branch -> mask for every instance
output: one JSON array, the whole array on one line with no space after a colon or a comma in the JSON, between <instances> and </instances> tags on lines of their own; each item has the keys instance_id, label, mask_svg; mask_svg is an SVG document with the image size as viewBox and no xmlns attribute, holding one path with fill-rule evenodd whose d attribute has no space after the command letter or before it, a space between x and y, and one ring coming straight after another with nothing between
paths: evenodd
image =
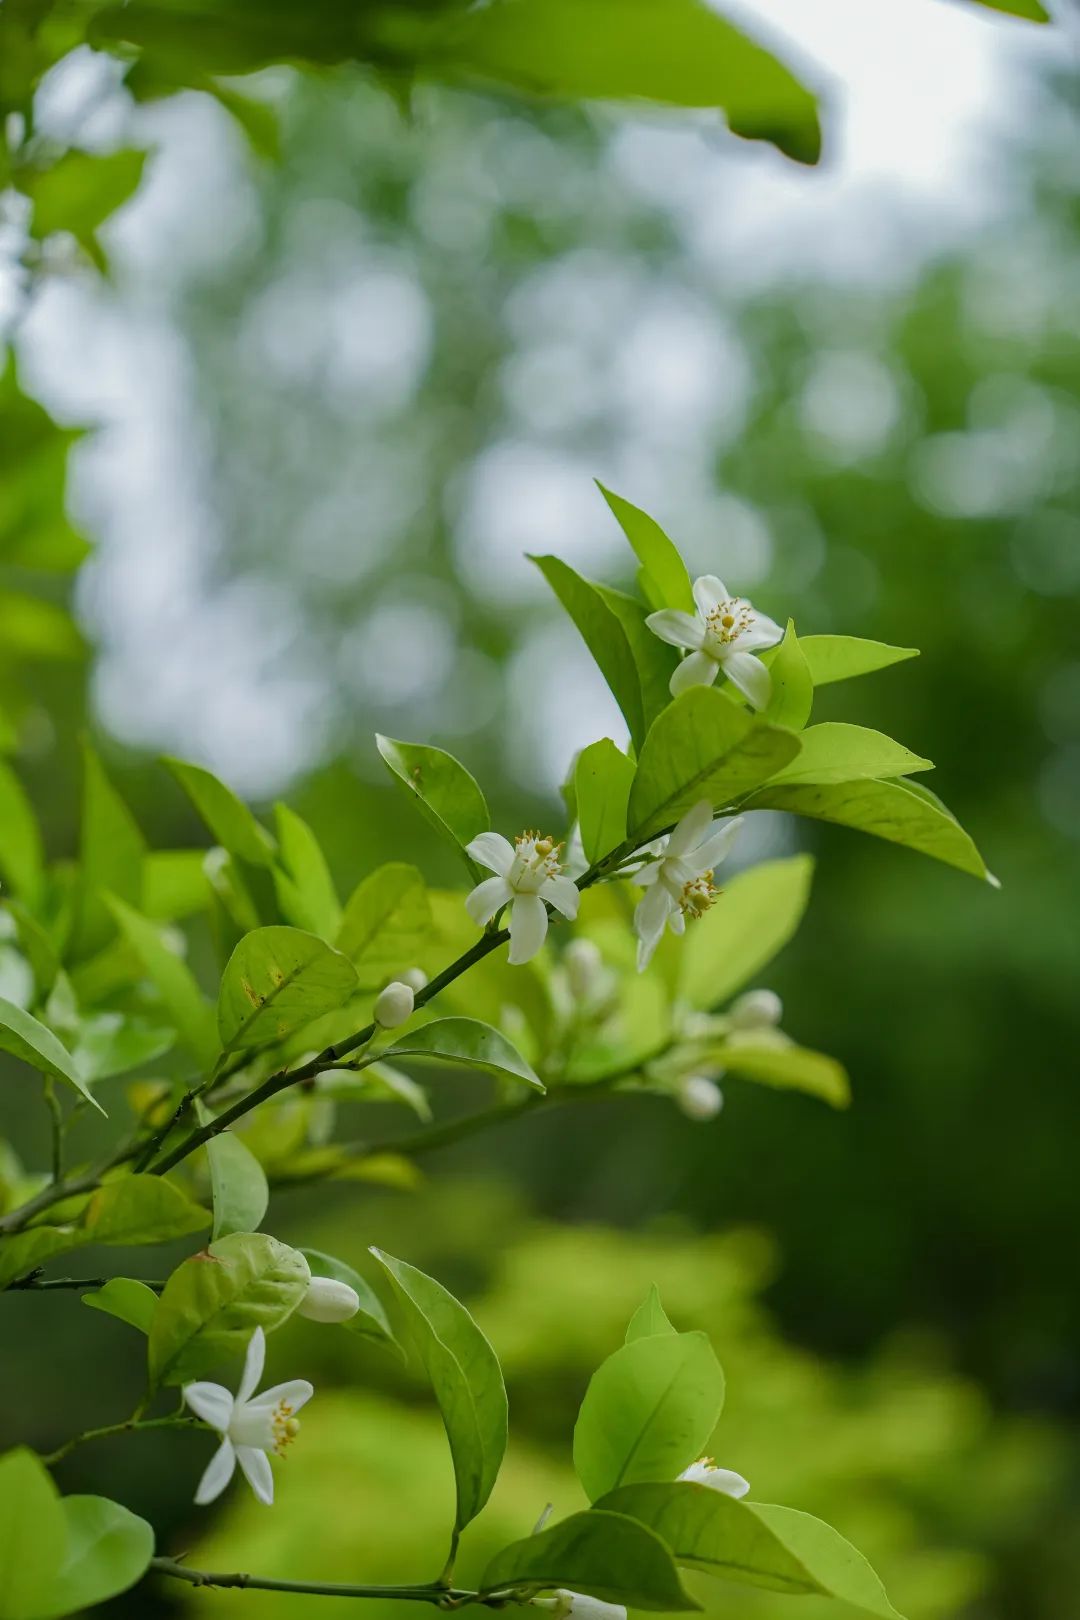
<instances>
[{"instance_id":1,"label":"branch","mask_svg":"<svg viewBox=\"0 0 1080 1620\"><path fill-rule=\"evenodd\" d=\"M46 1279L41 1276L40 1269L7 1285L7 1291L93 1290L102 1289L112 1279L104 1277L88 1278L66 1278ZM160 1293L165 1287L164 1281L147 1279L132 1279L155 1292Z\"/></svg>"},{"instance_id":2,"label":"branch","mask_svg":"<svg viewBox=\"0 0 1080 1620\"><path fill-rule=\"evenodd\" d=\"M236 1588L355 1599L364 1598L427 1602L446 1609L477 1603L498 1607L506 1606L507 1595L482 1595L474 1591L450 1588L437 1583L397 1586L375 1585L350 1585L278 1580L241 1573L214 1573L193 1569L177 1560L157 1556L151 1561L150 1570L162 1575L187 1582L196 1587Z\"/></svg>"},{"instance_id":3,"label":"branch","mask_svg":"<svg viewBox=\"0 0 1080 1620\"><path fill-rule=\"evenodd\" d=\"M174 1413L163 1417L147 1419L132 1417L120 1422L86 1431L74 1437L52 1452L41 1456L42 1462L51 1467L60 1461L76 1448L93 1440L136 1431L164 1428L183 1428L207 1430L210 1426L196 1417Z\"/></svg>"}]
</instances>

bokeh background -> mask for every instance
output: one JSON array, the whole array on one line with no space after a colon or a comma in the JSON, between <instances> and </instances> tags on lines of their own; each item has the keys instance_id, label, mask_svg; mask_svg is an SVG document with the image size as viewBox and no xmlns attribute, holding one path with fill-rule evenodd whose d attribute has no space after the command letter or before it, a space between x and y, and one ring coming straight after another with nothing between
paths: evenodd
<instances>
[{"instance_id":1,"label":"bokeh background","mask_svg":"<svg viewBox=\"0 0 1080 1620\"><path fill-rule=\"evenodd\" d=\"M191 94L136 108L108 59L81 50L52 72L38 97L42 127L91 149L150 144L143 187L104 231L112 277L55 273L26 302L15 272L0 277L0 304L25 388L73 430L66 506L93 548L75 583L82 641L4 612L3 683L21 705L17 756L57 854L77 842L76 736L89 727L155 844L202 841L156 754L203 761L257 804L285 794L318 830L344 888L380 860L406 856L440 880L445 858L386 783L370 737L375 729L450 746L484 783L498 826L548 820L573 750L620 723L600 679L523 553L556 550L585 572L622 584L629 559L592 477L654 512L688 556L805 631L836 630L923 648L922 658L844 690L844 717L877 725L941 764L935 783L1004 882L1000 894L858 835L760 816L744 857L802 844L819 857L814 899L802 933L770 974L792 1033L847 1063L856 1097L848 1114L731 1082L720 1119L696 1126L656 1099L620 1099L581 1116L534 1119L432 1158L421 1188L289 1195L273 1229L360 1262L368 1242L408 1256L466 1296L506 1361L512 1399L512 1468L467 1544L465 1571L552 1501L573 1508L568 1435L584 1383L653 1279L678 1323L710 1330L729 1375L721 1461L748 1474L756 1493L827 1517L868 1552L909 1620L1064 1620L1080 1582L1080 1291L1077 1287L1080 820L1080 83L1069 16L1051 34L933 0L772 0L743 8L789 38L826 94L826 157L816 172L733 140L710 118L551 107L424 87L407 115L393 91L360 70L258 76L281 143L276 161L261 160L218 104ZM144 1437L88 1449L66 1465L65 1489L102 1489L153 1517L172 1548L196 1548L203 1565L342 1579L411 1579L441 1534L452 1487L440 1429L418 1381L353 1341L298 1323L275 1339L275 1366L309 1370L320 1391L271 1515L234 1493L211 1517L190 1508L202 1442ZM7 1298L2 1314L0 1443L47 1444L126 1409L141 1346L69 1297ZM149 1599L154 1613L300 1615L304 1601L168 1591ZM795 1601L713 1585L710 1615L775 1620ZM32 1155L36 1123L16 1118L12 1137ZM113 1612L148 1613L144 1592Z\"/></svg>"}]
</instances>

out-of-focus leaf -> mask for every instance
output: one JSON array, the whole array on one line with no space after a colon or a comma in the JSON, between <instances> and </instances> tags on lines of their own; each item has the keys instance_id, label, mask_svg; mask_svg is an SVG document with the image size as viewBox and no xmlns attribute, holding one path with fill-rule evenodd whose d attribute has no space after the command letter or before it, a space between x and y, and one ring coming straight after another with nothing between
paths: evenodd
<instances>
[{"instance_id":1,"label":"out-of-focus leaf","mask_svg":"<svg viewBox=\"0 0 1080 1620\"><path fill-rule=\"evenodd\" d=\"M32 1620L55 1620L89 1609L129 1589L145 1574L154 1552L155 1540L152 1526L119 1504L97 1495L75 1495L62 1498L61 1505L66 1522L66 1551L42 1606L33 1610Z\"/></svg>"},{"instance_id":2,"label":"out-of-focus leaf","mask_svg":"<svg viewBox=\"0 0 1080 1620\"><path fill-rule=\"evenodd\" d=\"M805 854L759 864L726 882L714 906L694 923L681 943L679 996L694 1008L707 1009L720 1005L757 974L794 935L808 903L813 872L813 859Z\"/></svg>"},{"instance_id":3,"label":"out-of-focus leaf","mask_svg":"<svg viewBox=\"0 0 1080 1620\"><path fill-rule=\"evenodd\" d=\"M79 879L80 913L76 936L76 953L84 957L106 942L115 928L104 898L110 894L131 906L140 906L142 893L142 864L146 851L145 839L126 804L110 781L94 749L84 747L84 778Z\"/></svg>"},{"instance_id":4,"label":"out-of-focus leaf","mask_svg":"<svg viewBox=\"0 0 1080 1620\"><path fill-rule=\"evenodd\" d=\"M380 754L392 773L416 799L418 807L430 824L447 837L462 855L471 874L476 875L478 869L465 852L465 846L480 833L490 829L490 815L483 793L473 777L452 755L438 748L404 742L377 734L376 741Z\"/></svg>"},{"instance_id":5,"label":"out-of-focus leaf","mask_svg":"<svg viewBox=\"0 0 1080 1620\"><path fill-rule=\"evenodd\" d=\"M815 1096L838 1108L846 1107L850 1101L850 1083L845 1069L835 1058L765 1033L759 1036L745 1034L716 1049L715 1056L727 1071L742 1078L778 1088L796 1090Z\"/></svg>"},{"instance_id":6,"label":"out-of-focus leaf","mask_svg":"<svg viewBox=\"0 0 1080 1620\"><path fill-rule=\"evenodd\" d=\"M331 874L320 846L310 826L284 803L277 803L275 807L281 864L274 867L274 878L280 903L289 921L328 940L333 939L341 920L341 908Z\"/></svg>"},{"instance_id":7,"label":"out-of-focus leaf","mask_svg":"<svg viewBox=\"0 0 1080 1620\"><path fill-rule=\"evenodd\" d=\"M1038 0L973 0L973 3L979 4L989 9L1020 18L1040 23L1049 23L1052 19L1050 14Z\"/></svg>"},{"instance_id":8,"label":"out-of-focus leaf","mask_svg":"<svg viewBox=\"0 0 1080 1620\"><path fill-rule=\"evenodd\" d=\"M7 563L39 570L67 572L79 566L90 548L69 525L64 504L65 474L68 450L81 436L77 430L62 429L36 401L21 393L13 358L0 373L0 557ZM16 597L4 623L4 595L0 593L0 658L5 650L21 657L27 649L8 640L12 633L53 648L52 656L78 656L83 645L69 618L50 603L45 603L45 620L36 610L37 598ZM0 18L0 98L3 102L4 20L10 17L10 7Z\"/></svg>"},{"instance_id":9,"label":"out-of-focus leaf","mask_svg":"<svg viewBox=\"0 0 1080 1620\"><path fill-rule=\"evenodd\" d=\"M625 839L628 798L635 773L635 765L610 739L604 738L586 747L577 758L574 775L577 814L584 851L590 863L596 863Z\"/></svg>"},{"instance_id":10,"label":"out-of-focus leaf","mask_svg":"<svg viewBox=\"0 0 1080 1620\"><path fill-rule=\"evenodd\" d=\"M595 1510L576 1514L547 1530L513 1543L494 1556L481 1577L481 1591L563 1589L585 1594L609 1603L641 1609L671 1612L696 1609L698 1605L684 1590L668 1547L650 1528L624 1514Z\"/></svg>"},{"instance_id":11,"label":"out-of-focus leaf","mask_svg":"<svg viewBox=\"0 0 1080 1620\"><path fill-rule=\"evenodd\" d=\"M538 1076L504 1034L479 1020L462 1017L454 1017L435 1021L418 1027L384 1050L379 1056L399 1058L406 1057L443 1061L457 1066L480 1069L506 1079L522 1081L541 1092L544 1088Z\"/></svg>"},{"instance_id":12,"label":"out-of-focus leaf","mask_svg":"<svg viewBox=\"0 0 1080 1620\"><path fill-rule=\"evenodd\" d=\"M80 1020L74 1038L72 1055L79 1071L90 1085L153 1062L175 1045L176 1031L151 1024L140 1018L117 1013L105 1012Z\"/></svg>"},{"instance_id":13,"label":"out-of-focus leaf","mask_svg":"<svg viewBox=\"0 0 1080 1620\"><path fill-rule=\"evenodd\" d=\"M143 864L143 909L150 919L160 922L176 921L201 911L206 905L207 894L204 867L205 851L185 850L148 851Z\"/></svg>"},{"instance_id":14,"label":"out-of-focus leaf","mask_svg":"<svg viewBox=\"0 0 1080 1620\"><path fill-rule=\"evenodd\" d=\"M806 729L802 734L800 754L771 779L775 784L831 784L871 778L896 777L933 768L932 762L916 755L893 739L874 730L846 723L826 722Z\"/></svg>"},{"instance_id":15,"label":"out-of-focus leaf","mask_svg":"<svg viewBox=\"0 0 1080 1620\"><path fill-rule=\"evenodd\" d=\"M70 615L60 606L46 599L13 591L0 591L0 650L8 657L57 660L80 659L85 651L85 645Z\"/></svg>"},{"instance_id":16,"label":"out-of-focus leaf","mask_svg":"<svg viewBox=\"0 0 1080 1620\"><path fill-rule=\"evenodd\" d=\"M393 974L415 964L432 927L431 911L422 874L412 865L394 862L377 868L361 881L347 902L335 945L355 966L362 989L380 988Z\"/></svg>"},{"instance_id":17,"label":"out-of-focus leaf","mask_svg":"<svg viewBox=\"0 0 1080 1620\"><path fill-rule=\"evenodd\" d=\"M41 836L31 804L17 776L5 763L0 762L0 874L32 910L39 902L44 873L44 857Z\"/></svg>"},{"instance_id":18,"label":"out-of-focus leaf","mask_svg":"<svg viewBox=\"0 0 1080 1620\"><path fill-rule=\"evenodd\" d=\"M0 997L0 1047L43 1074L64 1080L103 1113L101 1107L93 1097L78 1069L75 1058L61 1043L52 1031L23 1009Z\"/></svg>"},{"instance_id":19,"label":"out-of-focus leaf","mask_svg":"<svg viewBox=\"0 0 1080 1620\"><path fill-rule=\"evenodd\" d=\"M59 1494L41 1460L26 1448L17 1448L0 1457L0 1615L6 1620L32 1620L46 1606L58 1569L63 1562L67 1541L67 1526Z\"/></svg>"},{"instance_id":20,"label":"out-of-focus leaf","mask_svg":"<svg viewBox=\"0 0 1080 1620\"><path fill-rule=\"evenodd\" d=\"M212 1009L187 966L164 941L158 926L119 899L112 899L110 905L123 934L137 955L182 1038L206 1070L213 1066L219 1051Z\"/></svg>"},{"instance_id":21,"label":"out-of-focus leaf","mask_svg":"<svg viewBox=\"0 0 1080 1620\"><path fill-rule=\"evenodd\" d=\"M372 1253L385 1269L407 1321L409 1331L430 1380L446 1430L454 1466L457 1501L455 1524L459 1530L476 1518L490 1496L504 1456L507 1439L507 1401L501 1368L493 1349L465 1307L434 1279L375 1248Z\"/></svg>"},{"instance_id":22,"label":"out-of-focus leaf","mask_svg":"<svg viewBox=\"0 0 1080 1620\"><path fill-rule=\"evenodd\" d=\"M152 1383L179 1384L212 1370L223 1358L243 1355L257 1326L269 1333L289 1317L303 1298L310 1280L310 1269L302 1254L266 1234L234 1234L214 1241L205 1252L191 1257L173 1272L158 1303L150 1333L149 1362Z\"/></svg>"},{"instance_id":23,"label":"out-of-focus leaf","mask_svg":"<svg viewBox=\"0 0 1080 1620\"><path fill-rule=\"evenodd\" d=\"M69 150L49 169L24 179L21 186L33 201L30 229L33 236L41 240L59 230L72 234L99 268L105 269L105 261L97 236L99 227L135 193L141 180L146 152L127 150L105 155Z\"/></svg>"},{"instance_id":24,"label":"out-of-focus leaf","mask_svg":"<svg viewBox=\"0 0 1080 1620\"><path fill-rule=\"evenodd\" d=\"M234 792L209 771L197 765L170 758L165 761L220 844L231 853L257 866L271 866L276 844L271 836Z\"/></svg>"},{"instance_id":25,"label":"out-of-focus leaf","mask_svg":"<svg viewBox=\"0 0 1080 1620\"><path fill-rule=\"evenodd\" d=\"M341 1006L357 989L356 972L347 958L317 937L295 928L272 926L254 930L241 940L226 966L221 985L218 1006L218 1031L223 1049L229 1051L278 1042L316 1018Z\"/></svg>"}]
</instances>

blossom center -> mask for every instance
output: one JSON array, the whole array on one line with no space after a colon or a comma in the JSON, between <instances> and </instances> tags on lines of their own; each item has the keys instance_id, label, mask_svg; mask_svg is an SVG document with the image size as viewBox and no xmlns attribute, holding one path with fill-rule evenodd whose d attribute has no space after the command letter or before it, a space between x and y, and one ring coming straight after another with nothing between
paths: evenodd
<instances>
[{"instance_id":1,"label":"blossom center","mask_svg":"<svg viewBox=\"0 0 1080 1620\"><path fill-rule=\"evenodd\" d=\"M253 1447L282 1456L300 1431L300 1424L293 1404L282 1397L271 1409L245 1407L236 1412L230 1428L230 1437L236 1445Z\"/></svg>"},{"instance_id":2,"label":"blossom center","mask_svg":"<svg viewBox=\"0 0 1080 1620\"><path fill-rule=\"evenodd\" d=\"M521 893L536 893L548 879L559 874L562 868L558 857L562 847L549 835L542 835L537 831L525 831L515 841L515 857L506 879L511 887Z\"/></svg>"},{"instance_id":3,"label":"blossom center","mask_svg":"<svg viewBox=\"0 0 1080 1620\"><path fill-rule=\"evenodd\" d=\"M753 623L753 611L748 604L733 598L721 601L706 616L707 651L711 645L714 650L728 649Z\"/></svg>"},{"instance_id":4,"label":"blossom center","mask_svg":"<svg viewBox=\"0 0 1080 1620\"><path fill-rule=\"evenodd\" d=\"M682 887L679 899L679 907L685 917L692 919L701 917L713 905L718 892L715 886L713 869L709 869L687 881Z\"/></svg>"}]
</instances>

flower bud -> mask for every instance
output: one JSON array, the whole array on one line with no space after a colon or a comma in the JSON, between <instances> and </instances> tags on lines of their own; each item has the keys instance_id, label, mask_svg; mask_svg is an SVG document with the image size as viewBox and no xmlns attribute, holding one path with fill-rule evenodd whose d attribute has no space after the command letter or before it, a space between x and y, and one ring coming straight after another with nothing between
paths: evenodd
<instances>
[{"instance_id":1,"label":"flower bud","mask_svg":"<svg viewBox=\"0 0 1080 1620\"><path fill-rule=\"evenodd\" d=\"M401 981L393 981L384 988L375 1002L374 1013L375 1022L384 1029L393 1029L406 1022L414 1011L414 989L408 984Z\"/></svg>"},{"instance_id":2,"label":"flower bud","mask_svg":"<svg viewBox=\"0 0 1080 1620\"><path fill-rule=\"evenodd\" d=\"M690 1075L682 1081L676 1094L677 1105L687 1117L696 1121L706 1121L718 1116L723 1106L723 1094L715 1080L703 1075Z\"/></svg>"},{"instance_id":3,"label":"flower bud","mask_svg":"<svg viewBox=\"0 0 1080 1620\"><path fill-rule=\"evenodd\" d=\"M400 976L400 982L417 992L425 988L429 981L428 976L424 970L418 967L413 967L404 971Z\"/></svg>"},{"instance_id":4,"label":"flower bud","mask_svg":"<svg viewBox=\"0 0 1080 1620\"><path fill-rule=\"evenodd\" d=\"M565 1589L556 1589L553 1601L553 1609L556 1620L567 1620L569 1616L579 1620L626 1620L627 1612L625 1607Z\"/></svg>"},{"instance_id":5,"label":"flower bud","mask_svg":"<svg viewBox=\"0 0 1080 1620\"><path fill-rule=\"evenodd\" d=\"M305 1296L297 1307L297 1314L321 1323L339 1323L347 1321L357 1313L360 1304L359 1297L355 1290L346 1283L326 1277L312 1277Z\"/></svg>"},{"instance_id":6,"label":"flower bud","mask_svg":"<svg viewBox=\"0 0 1080 1620\"><path fill-rule=\"evenodd\" d=\"M603 968L601 953L594 942L585 938L576 938L569 942L563 954L563 960L571 993L578 1002L587 999L595 987Z\"/></svg>"},{"instance_id":7,"label":"flower bud","mask_svg":"<svg viewBox=\"0 0 1080 1620\"><path fill-rule=\"evenodd\" d=\"M678 1482L690 1482L704 1485L712 1489L735 1498L740 1498L748 1494L750 1487L749 1482L737 1472L716 1466L710 1458L701 1458L678 1475Z\"/></svg>"},{"instance_id":8,"label":"flower bud","mask_svg":"<svg viewBox=\"0 0 1080 1620\"><path fill-rule=\"evenodd\" d=\"M774 992L768 989L757 989L745 993L737 998L730 1008L728 1014L732 1028L743 1031L775 1028L781 1021L783 1010L781 998Z\"/></svg>"}]
</instances>

